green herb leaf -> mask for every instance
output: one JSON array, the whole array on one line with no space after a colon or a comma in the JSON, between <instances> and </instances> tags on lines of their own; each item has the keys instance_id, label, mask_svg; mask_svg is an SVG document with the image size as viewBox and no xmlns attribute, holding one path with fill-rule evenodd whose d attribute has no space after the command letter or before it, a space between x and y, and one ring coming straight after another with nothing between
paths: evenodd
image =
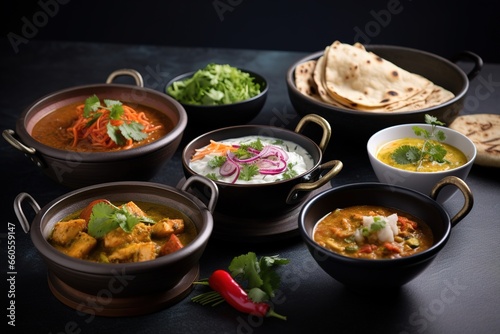
<instances>
[{"instance_id":1,"label":"green herb leaf","mask_svg":"<svg viewBox=\"0 0 500 334\"><path fill-rule=\"evenodd\" d=\"M196 71L192 77L179 81L175 82L166 89L167 93L182 103L198 105L213 105L230 104L248 99L259 94L261 88L259 84L254 82L254 78L249 74L227 64L222 65L210 63L204 68Z\"/></svg>"},{"instance_id":2,"label":"green herb leaf","mask_svg":"<svg viewBox=\"0 0 500 334\"><path fill-rule=\"evenodd\" d=\"M125 142L124 138L121 133L121 130L117 127L110 124L112 123L107 123L106 128L107 126L107 133L110 138L117 144L119 145L123 145Z\"/></svg>"},{"instance_id":3,"label":"green herb leaf","mask_svg":"<svg viewBox=\"0 0 500 334\"><path fill-rule=\"evenodd\" d=\"M446 156L447 152L443 145L439 144L439 142L443 142L446 138L445 133L441 130L437 130L436 126L441 126L446 124L439 121L436 117L426 114L425 117L425 122L431 126L431 132L418 126L412 126L415 135L424 137L425 140L421 149L414 146L404 145L397 148L391 155L392 159L397 163L403 165L413 163L417 165L417 171L425 160L434 161L441 163L448 162L443 158ZM438 143L433 143L434 140Z\"/></svg>"},{"instance_id":4,"label":"green herb leaf","mask_svg":"<svg viewBox=\"0 0 500 334\"><path fill-rule=\"evenodd\" d=\"M248 288L260 287L263 283L263 281L259 274L260 270L259 262L257 260L256 253L250 252L245 255L241 255L233 259L228 268L234 278L239 277L243 279L248 281Z\"/></svg>"},{"instance_id":5,"label":"green herb leaf","mask_svg":"<svg viewBox=\"0 0 500 334\"><path fill-rule=\"evenodd\" d=\"M298 175L298 173L292 168L298 163L288 163L287 165L287 169L283 172L282 177L283 181L284 180L290 179Z\"/></svg>"},{"instance_id":6,"label":"green herb leaf","mask_svg":"<svg viewBox=\"0 0 500 334\"><path fill-rule=\"evenodd\" d=\"M89 117L91 113L97 111L100 107L100 102L99 98L95 95L93 95L85 100L84 109L84 116L85 118Z\"/></svg>"},{"instance_id":7,"label":"green herb leaf","mask_svg":"<svg viewBox=\"0 0 500 334\"><path fill-rule=\"evenodd\" d=\"M128 123L124 123L118 126L118 128L120 131L121 135L127 139L131 139L135 141L140 141L146 139L148 135L142 131L144 127L143 125L137 122L132 122Z\"/></svg>"},{"instance_id":8,"label":"green herb leaf","mask_svg":"<svg viewBox=\"0 0 500 334\"><path fill-rule=\"evenodd\" d=\"M408 164L415 163L419 161L421 157L421 154L420 149L414 146L408 145L403 145L399 147L392 153L391 158L399 164L403 165Z\"/></svg>"},{"instance_id":9,"label":"green herb leaf","mask_svg":"<svg viewBox=\"0 0 500 334\"><path fill-rule=\"evenodd\" d=\"M115 104L112 104L110 107L110 118L116 120L120 120L124 112L124 110L122 104L118 101L114 101L119 103Z\"/></svg>"},{"instance_id":10,"label":"green herb leaf","mask_svg":"<svg viewBox=\"0 0 500 334\"><path fill-rule=\"evenodd\" d=\"M227 161L227 157L225 156L215 156L207 162L207 165L212 168L216 168L221 166Z\"/></svg>"},{"instance_id":11,"label":"green herb leaf","mask_svg":"<svg viewBox=\"0 0 500 334\"><path fill-rule=\"evenodd\" d=\"M239 179L247 181L251 180L253 176L257 175L259 172L259 167L253 164L244 164L242 168L238 177Z\"/></svg>"},{"instance_id":12,"label":"green herb leaf","mask_svg":"<svg viewBox=\"0 0 500 334\"><path fill-rule=\"evenodd\" d=\"M209 174L204 175L208 178L215 181L219 179L218 178L216 174L214 173L207 173Z\"/></svg>"},{"instance_id":13,"label":"green herb leaf","mask_svg":"<svg viewBox=\"0 0 500 334\"><path fill-rule=\"evenodd\" d=\"M98 203L92 207L92 211L88 225L88 231L90 235L96 238L100 238L116 228L120 227L129 234L139 222L151 223L151 224L155 223L151 218L144 216L137 216L129 212L125 205L121 208L105 203Z\"/></svg>"},{"instance_id":14,"label":"green herb leaf","mask_svg":"<svg viewBox=\"0 0 500 334\"><path fill-rule=\"evenodd\" d=\"M383 229L386 225L386 221L380 217L379 216L375 216L374 218L374 222L371 224L370 229L373 232L375 232Z\"/></svg>"}]
</instances>

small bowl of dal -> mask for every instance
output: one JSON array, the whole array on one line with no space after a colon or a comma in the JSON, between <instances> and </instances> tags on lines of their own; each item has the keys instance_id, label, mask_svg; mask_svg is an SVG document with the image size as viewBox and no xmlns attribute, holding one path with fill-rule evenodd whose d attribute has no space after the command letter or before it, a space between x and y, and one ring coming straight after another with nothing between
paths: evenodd
<instances>
[{"instance_id":1,"label":"small bowl of dal","mask_svg":"<svg viewBox=\"0 0 500 334\"><path fill-rule=\"evenodd\" d=\"M370 137L367 144L367 149L370 162L377 177L380 182L409 188L428 195L437 182L447 176L455 176L465 181L476 158L477 151L476 147L472 141L464 135L454 130L441 126L435 126L434 134L442 133L442 141L428 140L424 151L433 152L437 151L436 155L422 153L422 147L425 140L423 134L417 135L416 130L421 129L432 133L432 124L415 124L398 125L381 130ZM437 200L443 202L452 197L457 189L443 189ZM421 154L421 159L411 156ZM437 159L442 156L441 160Z\"/></svg>"}]
</instances>

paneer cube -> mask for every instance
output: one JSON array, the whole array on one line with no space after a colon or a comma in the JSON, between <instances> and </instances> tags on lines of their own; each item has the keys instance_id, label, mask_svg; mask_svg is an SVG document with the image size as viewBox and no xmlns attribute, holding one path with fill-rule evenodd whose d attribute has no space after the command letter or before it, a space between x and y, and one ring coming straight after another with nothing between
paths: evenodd
<instances>
[{"instance_id":1,"label":"paneer cube","mask_svg":"<svg viewBox=\"0 0 500 334\"><path fill-rule=\"evenodd\" d=\"M97 240L88 234L84 232L80 232L67 249L66 254L73 257L82 259L86 258L91 251L95 246L97 244Z\"/></svg>"},{"instance_id":2,"label":"paneer cube","mask_svg":"<svg viewBox=\"0 0 500 334\"><path fill-rule=\"evenodd\" d=\"M78 234L86 229L86 221L83 219L73 219L73 220L57 222L54 227L51 238L56 243L61 246L65 246L72 242L74 238L78 237Z\"/></svg>"},{"instance_id":3,"label":"paneer cube","mask_svg":"<svg viewBox=\"0 0 500 334\"><path fill-rule=\"evenodd\" d=\"M144 242L140 243L135 243L118 249L113 252L108 258L110 262L121 262L119 263L128 262L139 262L151 260L155 259L157 254L156 250L157 246L154 242Z\"/></svg>"},{"instance_id":4,"label":"paneer cube","mask_svg":"<svg viewBox=\"0 0 500 334\"><path fill-rule=\"evenodd\" d=\"M153 237L161 238L165 238L172 234L178 234L184 232L184 223L183 219L174 219L164 218L153 225L151 233Z\"/></svg>"},{"instance_id":5,"label":"paneer cube","mask_svg":"<svg viewBox=\"0 0 500 334\"><path fill-rule=\"evenodd\" d=\"M151 230L151 226L143 223L138 223L133 229L130 233L125 231L120 227L113 230L106 234L103 238L104 247L108 248L112 248L121 247L130 243L139 242L147 242L151 241L150 236Z\"/></svg>"}]
</instances>

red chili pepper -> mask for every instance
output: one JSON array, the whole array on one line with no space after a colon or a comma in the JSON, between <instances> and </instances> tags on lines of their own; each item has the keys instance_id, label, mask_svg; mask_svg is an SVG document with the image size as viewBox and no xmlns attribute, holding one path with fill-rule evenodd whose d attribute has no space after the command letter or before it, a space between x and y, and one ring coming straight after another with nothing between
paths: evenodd
<instances>
[{"instance_id":1,"label":"red chili pepper","mask_svg":"<svg viewBox=\"0 0 500 334\"><path fill-rule=\"evenodd\" d=\"M275 313L271 308L269 304L263 302L259 303L253 302L248 296L246 292L233 278L226 270L217 270L209 277L209 286L220 294L228 304L241 312L262 317L269 316L273 316L286 321L286 317Z\"/></svg>"}]
</instances>

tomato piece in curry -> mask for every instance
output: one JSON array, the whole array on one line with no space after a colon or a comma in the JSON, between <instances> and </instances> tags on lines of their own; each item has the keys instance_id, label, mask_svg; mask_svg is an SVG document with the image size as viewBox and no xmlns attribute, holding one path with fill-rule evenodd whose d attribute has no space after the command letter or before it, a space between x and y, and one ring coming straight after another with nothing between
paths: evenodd
<instances>
[{"instance_id":1,"label":"tomato piece in curry","mask_svg":"<svg viewBox=\"0 0 500 334\"><path fill-rule=\"evenodd\" d=\"M431 247L433 243L433 236L430 227L422 221L406 213L394 209L376 206L361 205L338 209L328 214L317 223L314 230L313 238L319 245L339 254L354 258L377 259L390 259L404 257L415 254Z\"/></svg>"}]
</instances>

